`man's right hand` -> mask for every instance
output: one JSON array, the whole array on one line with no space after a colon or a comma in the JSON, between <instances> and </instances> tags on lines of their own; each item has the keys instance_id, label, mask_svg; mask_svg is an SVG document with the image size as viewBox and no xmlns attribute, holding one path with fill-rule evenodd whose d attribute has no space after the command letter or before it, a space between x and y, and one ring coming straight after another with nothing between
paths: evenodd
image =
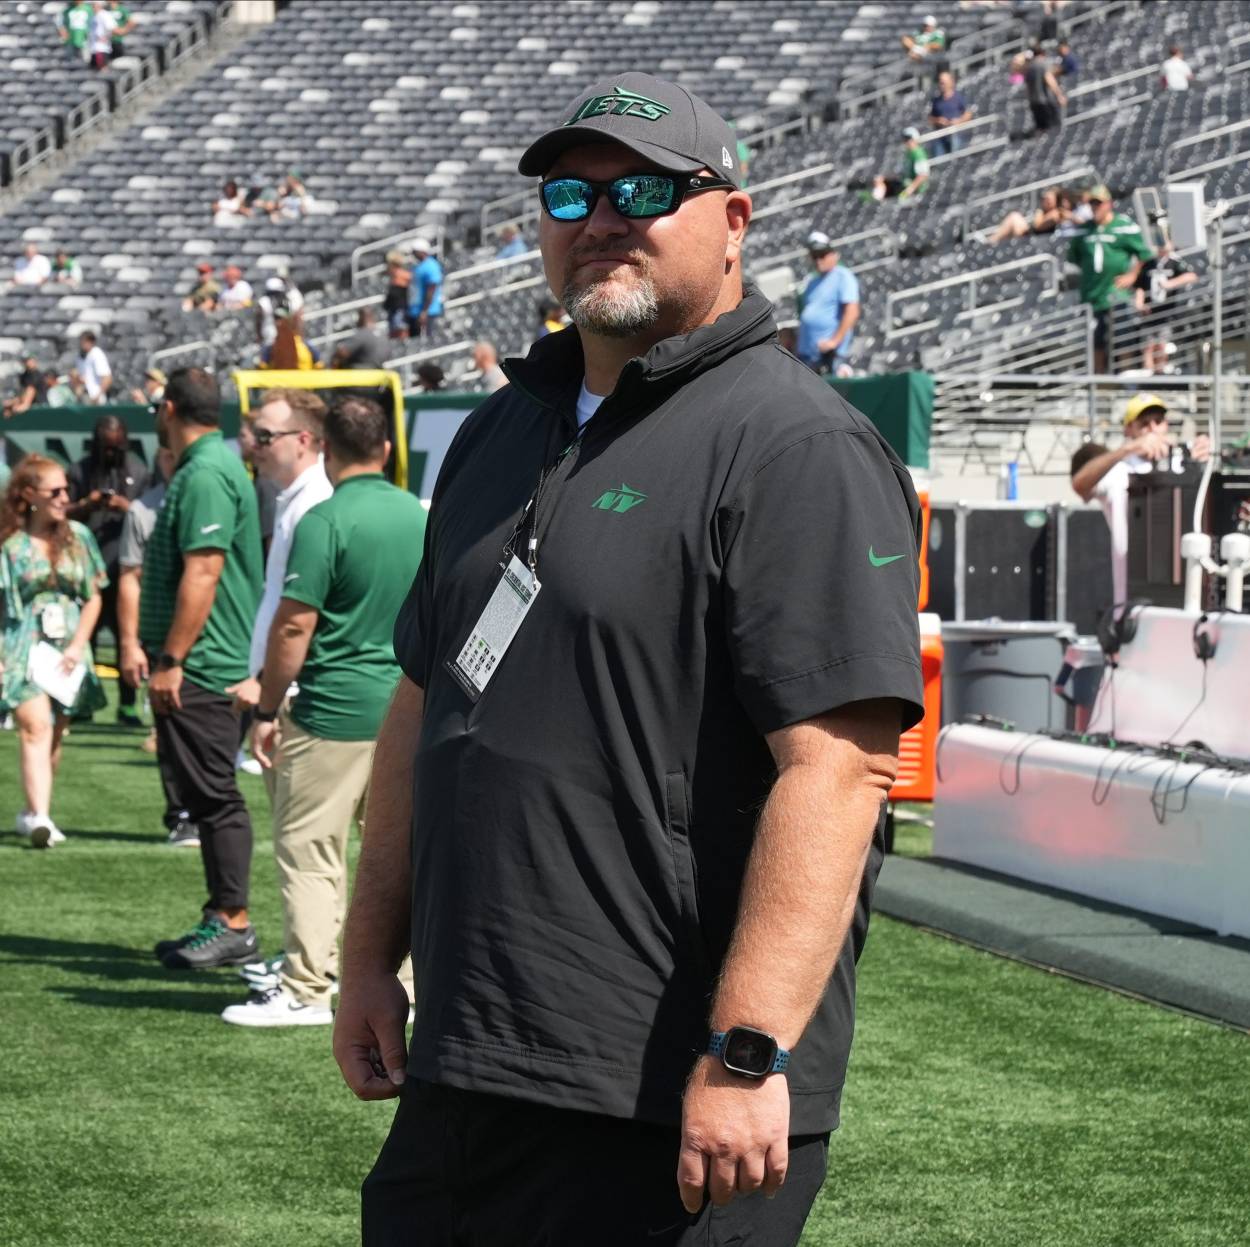
<instances>
[{"instance_id":1,"label":"man's right hand","mask_svg":"<svg viewBox=\"0 0 1250 1247\"><path fill-rule=\"evenodd\" d=\"M1166 433L1150 430L1130 442L1133 452L1144 458L1154 461L1166 458L1172 453L1172 442Z\"/></svg>"},{"instance_id":2,"label":"man's right hand","mask_svg":"<svg viewBox=\"0 0 1250 1247\"><path fill-rule=\"evenodd\" d=\"M236 713L242 713L255 709L259 702L261 690L261 685L259 679L255 677L249 677L235 685L226 687L225 692L233 697L233 707Z\"/></svg>"},{"instance_id":3,"label":"man's right hand","mask_svg":"<svg viewBox=\"0 0 1250 1247\"><path fill-rule=\"evenodd\" d=\"M137 688L149 677L149 666L147 657L141 646L134 643L123 643L121 655L120 672L126 683L132 687Z\"/></svg>"},{"instance_id":4,"label":"man's right hand","mask_svg":"<svg viewBox=\"0 0 1250 1247\"><path fill-rule=\"evenodd\" d=\"M380 975L369 979L352 976L345 979L335 1015L333 1034L333 1052L345 1082L355 1095L362 1100L380 1100L397 1096L404 1081L407 1056L405 1033L409 1004L406 990L396 975Z\"/></svg>"}]
</instances>

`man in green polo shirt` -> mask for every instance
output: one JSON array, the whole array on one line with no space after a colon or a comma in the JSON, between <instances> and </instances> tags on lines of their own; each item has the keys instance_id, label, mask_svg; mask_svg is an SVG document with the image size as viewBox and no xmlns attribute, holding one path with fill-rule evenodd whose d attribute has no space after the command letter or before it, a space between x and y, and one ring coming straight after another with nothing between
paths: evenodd
<instances>
[{"instance_id":1,"label":"man in green polo shirt","mask_svg":"<svg viewBox=\"0 0 1250 1247\"><path fill-rule=\"evenodd\" d=\"M347 889L346 853L351 824L362 818L375 740L400 675L391 641L396 617L416 574L423 550L426 512L417 497L388 483L382 471L390 452L387 418L375 401L353 397L338 400L325 421L325 467L336 492L313 507L297 524L287 565L283 595L270 630L252 739L254 752L264 768L273 768L274 846L284 913L284 955L276 983L264 986L221 1014L226 1022L257 1027L331 1024L330 997ZM278 715L289 686L298 679L298 692L288 710Z\"/></svg>"},{"instance_id":2,"label":"man in green polo shirt","mask_svg":"<svg viewBox=\"0 0 1250 1247\"><path fill-rule=\"evenodd\" d=\"M1138 278L1143 262L1152 258L1154 253L1144 239L1141 228L1127 215L1116 212L1107 186L1097 185L1090 190L1089 197L1093 218L1069 243L1067 259L1080 268L1079 298L1093 309L1095 321L1095 372L1107 372L1108 358L1113 352L1114 309L1116 304L1129 298Z\"/></svg>"},{"instance_id":3,"label":"man in green polo shirt","mask_svg":"<svg viewBox=\"0 0 1250 1247\"><path fill-rule=\"evenodd\" d=\"M183 368L170 375L156 421L159 439L177 455L177 465L145 551L141 586L139 634L152 672L148 691L156 719L159 762L199 830L208 895L200 922L182 937L157 943L155 953L168 969L196 969L250 962L258 957L258 942L247 913L253 828L234 773L240 726L227 687L247 678L251 627L258 609L262 578L262 549L255 491L239 458L224 443L219 425L220 397L216 380L201 368Z\"/></svg>"},{"instance_id":4,"label":"man in green polo shirt","mask_svg":"<svg viewBox=\"0 0 1250 1247\"><path fill-rule=\"evenodd\" d=\"M87 46L93 14L92 4L81 1L67 4L60 15L57 28L62 44L66 48L73 59L82 61L87 59Z\"/></svg>"}]
</instances>

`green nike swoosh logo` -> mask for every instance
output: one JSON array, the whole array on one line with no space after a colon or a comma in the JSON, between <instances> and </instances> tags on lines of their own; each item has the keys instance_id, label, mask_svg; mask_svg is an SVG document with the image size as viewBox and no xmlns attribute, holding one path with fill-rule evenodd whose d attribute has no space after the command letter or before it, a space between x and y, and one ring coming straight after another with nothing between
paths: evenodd
<instances>
[{"instance_id":1,"label":"green nike swoosh logo","mask_svg":"<svg viewBox=\"0 0 1250 1247\"><path fill-rule=\"evenodd\" d=\"M879 567L884 566L905 557L901 554L890 556L880 557L876 556L871 545L868 552L869 563L874 567Z\"/></svg>"}]
</instances>

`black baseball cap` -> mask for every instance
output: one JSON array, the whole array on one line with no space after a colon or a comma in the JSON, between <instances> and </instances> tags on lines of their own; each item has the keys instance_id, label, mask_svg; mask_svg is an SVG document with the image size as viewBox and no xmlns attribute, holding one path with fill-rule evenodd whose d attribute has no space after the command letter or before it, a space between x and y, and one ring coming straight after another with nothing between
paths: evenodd
<instances>
[{"instance_id":1,"label":"black baseball cap","mask_svg":"<svg viewBox=\"0 0 1250 1247\"><path fill-rule=\"evenodd\" d=\"M737 138L731 126L704 101L677 84L641 72L631 71L604 78L582 90L564 113L565 120L539 137L523 154L517 169L524 176L542 177L565 149L587 143L618 142L665 171L692 174L705 167L739 187L743 176L737 156Z\"/></svg>"}]
</instances>

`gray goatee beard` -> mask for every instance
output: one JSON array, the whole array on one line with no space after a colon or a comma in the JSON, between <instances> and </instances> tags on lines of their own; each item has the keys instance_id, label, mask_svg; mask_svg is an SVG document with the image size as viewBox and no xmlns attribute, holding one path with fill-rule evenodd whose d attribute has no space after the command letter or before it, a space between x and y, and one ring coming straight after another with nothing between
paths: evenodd
<instances>
[{"instance_id":1,"label":"gray goatee beard","mask_svg":"<svg viewBox=\"0 0 1250 1247\"><path fill-rule=\"evenodd\" d=\"M644 269L638 275L638 279L627 286L610 278L579 286L570 278L565 281L562 293L562 302L573 323L583 331L606 337L631 338L652 329L659 317L659 303L654 284Z\"/></svg>"}]
</instances>

